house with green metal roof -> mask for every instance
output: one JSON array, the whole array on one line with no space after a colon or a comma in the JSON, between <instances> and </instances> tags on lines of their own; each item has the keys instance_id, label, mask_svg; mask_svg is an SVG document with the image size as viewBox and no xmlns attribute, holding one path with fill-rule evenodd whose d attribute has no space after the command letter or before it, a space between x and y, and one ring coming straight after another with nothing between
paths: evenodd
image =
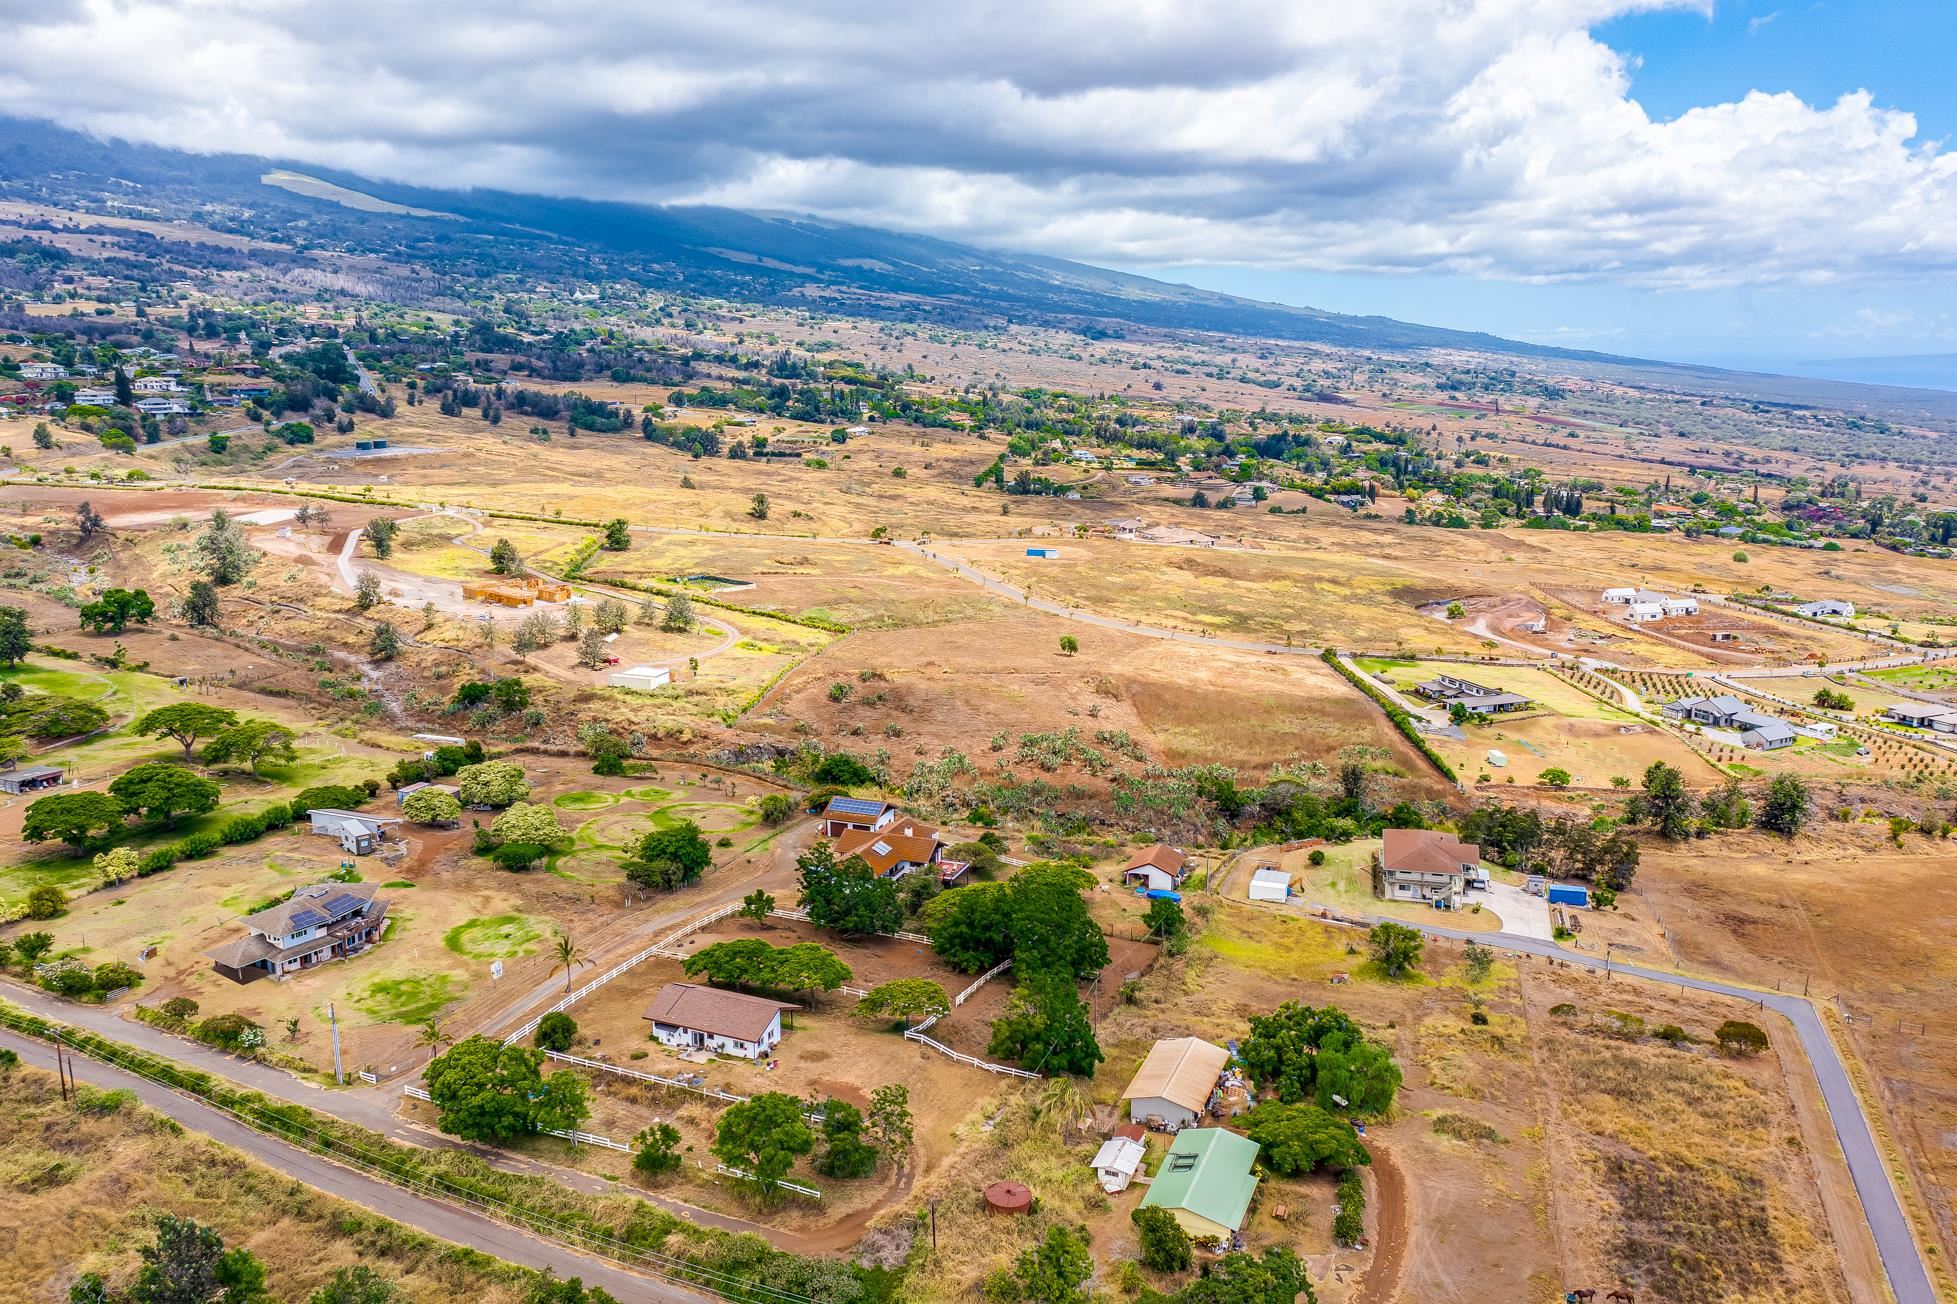
<instances>
[{"instance_id":1,"label":"house with green metal roof","mask_svg":"<svg viewBox=\"0 0 1957 1304\"><path fill-rule=\"evenodd\" d=\"M1251 1170L1260 1152L1256 1142L1221 1128L1184 1129L1177 1133L1141 1204L1166 1208L1190 1236L1205 1239L1227 1239L1242 1229L1259 1181Z\"/></svg>"}]
</instances>

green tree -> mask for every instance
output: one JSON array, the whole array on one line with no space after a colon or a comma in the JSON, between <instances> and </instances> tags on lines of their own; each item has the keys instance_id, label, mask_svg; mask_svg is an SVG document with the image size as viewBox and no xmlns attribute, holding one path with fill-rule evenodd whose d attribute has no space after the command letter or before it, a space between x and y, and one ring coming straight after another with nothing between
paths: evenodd
<instances>
[{"instance_id":1,"label":"green tree","mask_svg":"<svg viewBox=\"0 0 1957 1304\"><path fill-rule=\"evenodd\" d=\"M1390 1108L1400 1083L1400 1073L1387 1048L1366 1038L1361 1028L1337 1007L1318 1008L1288 1001L1271 1015L1250 1017L1249 1034L1240 1047L1240 1056L1254 1082L1275 1092L1286 1104L1313 1099L1324 1109L1335 1108L1334 1095L1343 1097L1352 1111L1378 1115Z\"/></svg>"},{"instance_id":2,"label":"green tree","mask_svg":"<svg viewBox=\"0 0 1957 1304\"><path fill-rule=\"evenodd\" d=\"M1063 654L1070 657L1076 655L1079 650L1079 644L1077 638L1072 635L1064 635L1059 638L1059 647Z\"/></svg>"},{"instance_id":3,"label":"green tree","mask_svg":"<svg viewBox=\"0 0 1957 1304\"><path fill-rule=\"evenodd\" d=\"M1424 940L1418 930L1398 923L1383 921L1372 928L1368 935L1369 949L1374 960L1390 978L1400 978L1418 966L1424 949Z\"/></svg>"},{"instance_id":4,"label":"green tree","mask_svg":"<svg viewBox=\"0 0 1957 1304\"><path fill-rule=\"evenodd\" d=\"M1181 937L1187 930L1187 921L1181 906L1176 902L1163 897L1151 901L1143 917L1143 923L1149 934L1165 941Z\"/></svg>"},{"instance_id":5,"label":"green tree","mask_svg":"<svg viewBox=\"0 0 1957 1304\"><path fill-rule=\"evenodd\" d=\"M33 640L24 609L10 606L0 606L0 657L10 670L32 651Z\"/></svg>"},{"instance_id":6,"label":"green tree","mask_svg":"<svg viewBox=\"0 0 1957 1304\"><path fill-rule=\"evenodd\" d=\"M501 575L516 576L524 573L524 566L516 548L507 538L498 538L492 546L489 555L493 572Z\"/></svg>"},{"instance_id":7,"label":"green tree","mask_svg":"<svg viewBox=\"0 0 1957 1304\"><path fill-rule=\"evenodd\" d=\"M1474 985L1479 985L1487 981L1492 972L1495 958L1494 950L1484 945L1473 941L1466 944L1463 955L1468 981Z\"/></svg>"},{"instance_id":8,"label":"green tree","mask_svg":"<svg viewBox=\"0 0 1957 1304\"><path fill-rule=\"evenodd\" d=\"M560 967L566 976L566 992L570 990L572 979L576 969L589 963L573 939L565 931L556 931L552 954L554 963L550 972L554 975Z\"/></svg>"},{"instance_id":9,"label":"green tree","mask_svg":"<svg viewBox=\"0 0 1957 1304\"><path fill-rule=\"evenodd\" d=\"M778 793L770 793L763 796L758 805L758 814L763 824L775 826L785 823L793 814L793 803L786 795Z\"/></svg>"},{"instance_id":10,"label":"green tree","mask_svg":"<svg viewBox=\"0 0 1957 1304\"><path fill-rule=\"evenodd\" d=\"M803 1117L802 1106L794 1096L770 1091L730 1107L720 1115L711 1152L725 1164L748 1172L764 1193L773 1193L799 1157L813 1151L816 1139Z\"/></svg>"},{"instance_id":11,"label":"green tree","mask_svg":"<svg viewBox=\"0 0 1957 1304\"><path fill-rule=\"evenodd\" d=\"M136 877L139 871L139 857L133 849L126 847L116 847L93 857L92 866L105 885L116 885Z\"/></svg>"},{"instance_id":12,"label":"green tree","mask_svg":"<svg viewBox=\"0 0 1957 1304\"><path fill-rule=\"evenodd\" d=\"M640 841L633 856L624 866L627 878L640 885L668 890L696 881L711 864L711 847L692 821L680 821L668 827L649 832Z\"/></svg>"},{"instance_id":13,"label":"green tree","mask_svg":"<svg viewBox=\"0 0 1957 1304\"><path fill-rule=\"evenodd\" d=\"M1107 966L1109 958L1105 935L1093 920L1081 893L1093 885L1093 878L1084 871L1059 862L1040 862L1022 869L1006 885L1009 913L1010 944L1017 974L1022 978L1030 971L1056 969L1073 978L1086 979Z\"/></svg>"},{"instance_id":14,"label":"green tree","mask_svg":"<svg viewBox=\"0 0 1957 1304\"><path fill-rule=\"evenodd\" d=\"M1689 835L1695 808L1694 799L1685 787L1683 775L1678 769L1662 761L1656 761L1649 766L1643 775L1643 793L1635 813L1668 840L1681 840Z\"/></svg>"},{"instance_id":15,"label":"green tree","mask_svg":"<svg viewBox=\"0 0 1957 1304\"><path fill-rule=\"evenodd\" d=\"M833 991L845 984L854 976L849 966L828 950L813 942L803 942L779 949L774 959L772 985L780 990L809 993Z\"/></svg>"},{"instance_id":16,"label":"green tree","mask_svg":"<svg viewBox=\"0 0 1957 1304\"><path fill-rule=\"evenodd\" d=\"M410 794L402 804L402 812L405 818L417 824L430 826L455 824L460 819L462 808L458 799L449 793L429 786Z\"/></svg>"},{"instance_id":17,"label":"green tree","mask_svg":"<svg viewBox=\"0 0 1957 1304\"><path fill-rule=\"evenodd\" d=\"M864 1118L855 1106L833 1098L823 1102L821 1132L823 1148L814 1165L818 1173L831 1178L852 1179L868 1176L876 1168L878 1149L864 1138Z\"/></svg>"},{"instance_id":18,"label":"green tree","mask_svg":"<svg viewBox=\"0 0 1957 1304\"><path fill-rule=\"evenodd\" d=\"M130 729L138 736L166 736L179 743L185 758L189 758L199 738L215 735L237 723L236 713L230 710L192 702L182 702L154 709L139 717Z\"/></svg>"},{"instance_id":19,"label":"green tree","mask_svg":"<svg viewBox=\"0 0 1957 1304\"><path fill-rule=\"evenodd\" d=\"M768 518L770 507L768 496L764 493L756 493L752 499L748 514L756 520L764 521Z\"/></svg>"},{"instance_id":20,"label":"green tree","mask_svg":"<svg viewBox=\"0 0 1957 1304\"><path fill-rule=\"evenodd\" d=\"M364 536L371 546L375 557L385 559L391 557L400 528L398 522L390 518L381 517L370 522L363 530Z\"/></svg>"},{"instance_id":21,"label":"green tree","mask_svg":"<svg viewBox=\"0 0 1957 1304\"><path fill-rule=\"evenodd\" d=\"M455 773L461 802L466 806L506 807L530 796L530 786L520 765L506 761L485 761L463 767Z\"/></svg>"},{"instance_id":22,"label":"green tree","mask_svg":"<svg viewBox=\"0 0 1957 1304\"><path fill-rule=\"evenodd\" d=\"M52 936L43 930L23 934L14 939L13 950L20 964L30 972L53 947L54 942Z\"/></svg>"},{"instance_id":23,"label":"green tree","mask_svg":"<svg viewBox=\"0 0 1957 1304\"><path fill-rule=\"evenodd\" d=\"M894 881L876 876L859 857L837 864L829 844L818 842L796 859L800 878L800 904L815 926L847 934L887 933L895 931L904 919Z\"/></svg>"},{"instance_id":24,"label":"green tree","mask_svg":"<svg viewBox=\"0 0 1957 1304\"><path fill-rule=\"evenodd\" d=\"M132 767L110 783L108 791L118 802L125 813L138 815L146 820L173 827L178 816L203 814L217 808L222 793L217 783L179 765L157 762L150 762Z\"/></svg>"},{"instance_id":25,"label":"green tree","mask_svg":"<svg viewBox=\"0 0 1957 1304\"><path fill-rule=\"evenodd\" d=\"M214 628L219 624L219 603L216 586L209 579L195 579L189 584L188 592L182 603L182 617L190 626Z\"/></svg>"},{"instance_id":26,"label":"green tree","mask_svg":"<svg viewBox=\"0 0 1957 1304\"><path fill-rule=\"evenodd\" d=\"M1187 1271L1193 1264L1193 1250L1190 1238L1169 1210L1159 1206L1139 1206L1131 1211L1131 1221L1137 1229L1139 1244L1139 1259L1143 1266L1157 1272L1172 1273Z\"/></svg>"},{"instance_id":27,"label":"green tree","mask_svg":"<svg viewBox=\"0 0 1957 1304\"><path fill-rule=\"evenodd\" d=\"M691 599L684 593L675 592L668 597L664 606L660 626L665 632L682 633L691 631L696 620Z\"/></svg>"},{"instance_id":28,"label":"green tree","mask_svg":"<svg viewBox=\"0 0 1957 1304\"><path fill-rule=\"evenodd\" d=\"M404 1299L393 1283L364 1264L340 1267L328 1282L309 1297L308 1304L393 1304Z\"/></svg>"},{"instance_id":29,"label":"green tree","mask_svg":"<svg viewBox=\"0 0 1957 1304\"><path fill-rule=\"evenodd\" d=\"M1104 1057L1093 1032L1088 1010L1077 991L1073 979L1063 970L1048 969L1021 976L1002 1016L992 1025L987 1054L1019 1063L1022 1067L1045 1074L1063 1073L1087 1076Z\"/></svg>"},{"instance_id":30,"label":"green tree","mask_svg":"<svg viewBox=\"0 0 1957 1304\"><path fill-rule=\"evenodd\" d=\"M682 1157L678 1149L682 1134L670 1124L658 1123L641 1131L635 1138L634 1170L647 1177L656 1177L677 1171L681 1167Z\"/></svg>"},{"instance_id":31,"label":"green tree","mask_svg":"<svg viewBox=\"0 0 1957 1304\"><path fill-rule=\"evenodd\" d=\"M1752 1055L1768 1049L1768 1038L1764 1031L1756 1025L1745 1021L1729 1020L1720 1025L1715 1032L1715 1039L1723 1051L1743 1055Z\"/></svg>"},{"instance_id":32,"label":"green tree","mask_svg":"<svg viewBox=\"0 0 1957 1304\"><path fill-rule=\"evenodd\" d=\"M1757 824L1761 828L1791 839L1800 829L1807 819L1810 803L1810 796L1806 786L1799 778L1791 774L1781 774L1772 779L1757 816Z\"/></svg>"},{"instance_id":33,"label":"green tree","mask_svg":"<svg viewBox=\"0 0 1957 1304\"><path fill-rule=\"evenodd\" d=\"M539 1049L561 1053L569 1050L576 1038L578 1030L576 1022L567 1014L560 1011L551 1011L541 1017L534 1035L534 1043Z\"/></svg>"},{"instance_id":34,"label":"green tree","mask_svg":"<svg viewBox=\"0 0 1957 1304\"><path fill-rule=\"evenodd\" d=\"M868 1117L869 1129L896 1165L902 1165L914 1140L914 1125L908 1102L908 1087L899 1083L888 1083L873 1090Z\"/></svg>"},{"instance_id":35,"label":"green tree","mask_svg":"<svg viewBox=\"0 0 1957 1304\"><path fill-rule=\"evenodd\" d=\"M1089 1298L1083 1287L1095 1270L1084 1232L1057 1225L1049 1228L1043 1241L1023 1252L1017 1261L1014 1273L1022 1298L1041 1304L1087 1304Z\"/></svg>"},{"instance_id":36,"label":"green tree","mask_svg":"<svg viewBox=\"0 0 1957 1304\"><path fill-rule=\"evenodd\" d=\"M363 612L369 611L381 602L383 596L379 578L371 572L363 571L357 578L355 598L357 609Z\"/></svg>"},{"instance_id":37,"label":"green tree","mask_svg":"<svg viewBox=\"0 0 1957 1304\"><path fill-rule=\"evenodd\" d=\"M927 904L921 914L921 929L932 938L933 952L953 968L966 973L982 973L1012 954L1011 916L1012 905L1005 882L977 882L944 892Z\"/></svg>"},{"instance_id":38,"label":"green tree","mask_svg":"<svg viewBox=\"0 0 1957 1304\"><path fill-rule=\"evenodd\" d=\"M516 1045L503 1046L491 1038L474 1035L432 1060L424 1071L424 1082L436 1107L440 1130L465 1139L496 1144L547 1129L570 1130L585 1120L588 1113L584 1080L566 1071L543 1077L544 1052Z\"/></svg>"},{"instance_id":39,"label":"green tree","mask_svg":"<svg viewBox=\"0 0 1957 1304\"><path fill-rule=\"evenodd\" d=\"M681 961L683 973L690 977L705 977L710 984L735 987L768 986L774 983L777 948L759 938L742 938L711 944L687 956Z\"/></svg>"},{"instance_id":40,"label":"green tree","mask_svg":"<svg viewBox=\"0 0 1957 1304\"><path fill-rule=\"evenodd\" d=\"M742 899L742 904L738 914L743 917L765 924L775 907L777 900L763 889L758 888Z\"/></svg>"},{"instance_id":41,"label":"green tree","mask_svg":"<svg viewBox=\"0 0 1957 1304\"><path fill-rule=\"evenodd\" d=\"M860 998L854 1013L868 1020L901 1020L907 1028L913 1021L947 1015L951 1008L949 997L938 983L928 978L896 979L879 985Z\"/></svg>"},{"instance_id":42,"label":"green tree","mask_svg":"<svg viewBox=\"0 0 1957 1304\"><path fill-rule=\"evenodd\" d=\"M141 1265L128 1297L133 1304L257 1304L270 1299L265 1291L266 1273L262 1264L246 1249L226 1250L219 1232L193 1221L162 1213L156 1217L156 1236L153 1244L138 1248Z\"/></svg>"},{"instance_id":43,"label":"green tree","mask_svg":"<svg viewBox=\"0 0 1957 1304\"><path fill-rule=\"evenodd\" d=\"M376 623L368 646L369 655L376 660L385 661L393 659L399 652L402 642L398 631L391 622L383 620Z\"/></svg>"},{"instance_id":44,"label":"green tree","mask_svg":"<svg viewBox=\"0 0 1957 1304\"><path fill-rule=\"evenodd\" d=\"M599 602L594 610L593 621L594 628L602 635L613 635L623 632L628 623L629 614L624 604L616 598L606 597Z\"/></svg>"},{"instance_id":45,"label":"green tree","mask_svg":"<svg viewBox=\"0 0 1957 1304\"><path fill-rule=\"evenodd\" d=\"M1239 1121L1247 1135L1260 1146L1260 1160L1268 1170L1284 1176L1304 1176L1322 1167L1341 1169L1370 1163L1370 1157L1350 1124L1314 1104L1267 1102L1250 1109Z\"/></svg>"},{"instance_id":46,"label":"green tree","mask_svg":"<svg viewBox=\"0 0 1957 1304\"><path fill-rule=\"evenodd\" d=\"M154 613L154 602L144 589L129 590L112 587L104 591L98 600L83 605L78 611L81 627L97 633L118 634L123 632L129 622L148 623Z\"/></svg>"},{"instance_id":47,"label":"green tree","mask_svg":"<svg viewBox=\"0 0 1957 1304\"><path fill-rule=\"evenodd\" d=\"M220 587L237 583L255 566L261 554L251 547L235 521L221 508L215 508L206 527L193 542L193 562L211 583Z\"/></svg>"},{"instance_id":48,"label":"green tree","mask_svg":"<svg viewBox=\"0 0 1957 1304\"><path fill-rule=\"evenodd\" d=\"M1176 1295L1177 1304L1300 1304L1316 1304L1316 1296L1302 1260L1288 1246L1273 1246L1256 1256L1243 1252L1229 1252Z\"/></svg>"},{"instance_id":49,"label":"green tree","mask_svg":"<svg viewBox=\"0 0 1957 1304\"><path fill-rule=\"evenodd\" d=\"M269 762L279 765L290 765L297 760L293 733L288 727L271 720L252 719L223 730L206 746L201 759L207 767L244 765L256 775L262 763Z\"/></svg>"},{"instance_id":50,"label":"green tree","mask_svg":"<svg viewBox=\"0 0 1957 1304\"><path fill-rule=\"evenodd\" d=\"M1547 767L1539 773L1539 780L1545 785L1556 788L1564 788L1569 786L1572 781L1572 776L1569 771L1560 767Z\"/></svg>"},{"instance_id":51,"label":"green tree","mask_svg":"<svg viewBox=\"0 0 1957 1304\"><path fill-rule=\"evenodd\" d=\"M625 518L615 518L606 522L603 527L604 536L603 547L607 550L617 552L628 551L631 545L630 524Z\"/></svg>"}]
</instances>

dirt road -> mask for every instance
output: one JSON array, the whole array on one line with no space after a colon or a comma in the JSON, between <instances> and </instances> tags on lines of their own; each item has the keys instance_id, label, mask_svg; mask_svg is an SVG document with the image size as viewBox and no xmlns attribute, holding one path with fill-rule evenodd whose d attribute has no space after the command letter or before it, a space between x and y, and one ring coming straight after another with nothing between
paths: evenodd
<instances>
[{"instance_id":1,"label":"dirt road","mask_svg":"<svg viewBox=\"0 0 1957 1304\"><path fill-rule=\"evenodd\" d=\"M663 1304L702 1304L711 1297L695 1290L638 1273L607 1260L562 1246L543 1237L430 1196L423 1195L258 1132L222 1110L131 1073L81 1056L72 1057L76 1076L85 1083L112 1089L127 1089L151 1109L239 1151L311 1187L450 1243L466 1246L515 1264L600 1286L625 1304L642 1301ZM26 1063L53 1072L56 1063L52 1046L0 1029L0 1044L16 1051Z\"/></svg>"},{"instance_id":2,"label":"dirt road","mask_svg":"<svg viewBox=\"0 0 1957 1304\"><path fill-rule=\"evenodd\" d=\"M1368 1147L1373 1157L1371 1169L1375 1178L1378 1215L1373 1257L1348 1304L1388 1304L1397 1299L1406 1264L1411 1224L1408 1186L1389 1148L1374 1139L1369 1139Z\"/></svg>"}]
</instances>

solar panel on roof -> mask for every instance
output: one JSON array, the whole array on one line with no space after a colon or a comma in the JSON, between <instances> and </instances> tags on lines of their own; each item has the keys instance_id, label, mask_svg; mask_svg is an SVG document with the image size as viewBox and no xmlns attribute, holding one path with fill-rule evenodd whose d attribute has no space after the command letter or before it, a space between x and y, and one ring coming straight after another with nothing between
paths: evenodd
<instances>
[{"instance_id":1,"label":"solar panel on roof","mask_svg":"<svg viewBox=\"0 0 1957 1304\"><path fill-rule=\"evenodd\" d=\"M336 917L350 912L359 907L363 902L362 898L353 894L343 893L335 896L324 905L328 913Z\"/></svg>"},{"instance_id":2,"label":"solar panel on roof","mask_svg":"<svg viewBox=\"0 0 1957 1304\"><path fill-rule=\"evenodd\" d=\"M308 908L297 912L292 916L291 925L296 929L318 926L328 922L328 918L314 910Z\"/></svg>"},{"instance_id":3,"label":"solar panel on roof","mask_svg":"<svg viewBox=\"0 0 1957 1304\"><path fill-rule=\"evenodd\" d=\"M830 800L827 809L836 813L875 815L881 813L884 804L874 800L846 797L835 797Z\"/></svg>"}]
</instances>

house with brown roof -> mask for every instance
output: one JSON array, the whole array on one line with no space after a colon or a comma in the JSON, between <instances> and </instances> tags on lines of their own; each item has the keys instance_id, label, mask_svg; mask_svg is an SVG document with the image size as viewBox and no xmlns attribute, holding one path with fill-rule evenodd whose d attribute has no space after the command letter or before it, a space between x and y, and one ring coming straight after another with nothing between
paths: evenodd
<instances>
[{"instance_id":1,"label":"house with brown roof","mask_svg":"<svg viewBox=\"0 0 1957 1304\"><path fill-rule=\"evenodd\" d=\"M1150 890L1175 890L1188 874L1188 860L1183 851L1158 842L1138 852L1122 870L1123 883L1133 883Z\"/></svg>"},{"instance_id":2,"label":"house with brown roof","mask_svg":"<svg viewBox=\"0 0 1957 1304\"><path fill-rule=\"evenodd\" d=\"M937 863L943 847L940 831L936 827L908 817L900 817L876 829L849 831L838 839L834 850L838 863L854 857L861 858L878 877L896 878Z\"/></svg>"},{"instance_id":3,"label":"house with brown roof","mask_svg":"<svg viewBox=\"0 0 1957 1304\"><path fill-rule=\"evenodd\" d=\"M1230 1057L1225 1049L1192 1036L1156 1042L1122 1095L1132 1120L1158 1127L1179 1128L1194 1125L1205 1112Z\"/></svg>"},{"instance_id":4,"label":"house with brown roof","mask_svg":"<svg viewBox=\"0 0 1957 1304\"><path fill-rule=\"evenodd\" d=\"M1451 834L1435 830L1387 829L1374 859L1374 892L1385 899L1444 904L1451 908L1463 893L1467 877L1478 868L1480 857L1478 845L1462 843Z\"/></svg>"},{"instance_id":5,"label":"house with brown roof","mask_svg":"<svg viewBox=\"0 0 1957 1304\"><path fill-rule=\"evenodd\" d=\"M218 973L240 984L268 976L279 978L363 951L380 937L385 927L388 901L377 896L373 884L326 882L297 888L287 900L250 915L243 920L249 935L205 953Z\"/></svg>"},{"instance_id":6,"label":"house with brown roof","mask_svg":"<svg viewBox=\"0 0 1957 1304\"><path fill-rule=\"evenodd\" d=\"M781 1002L689 983L671 983L662 988L642 1016L652 1023L652 1038L678 1050L703 1050L752 1059L766 1058L782 1038L781 1012L797 1008Z\"/></svg>"}]
</instances>

